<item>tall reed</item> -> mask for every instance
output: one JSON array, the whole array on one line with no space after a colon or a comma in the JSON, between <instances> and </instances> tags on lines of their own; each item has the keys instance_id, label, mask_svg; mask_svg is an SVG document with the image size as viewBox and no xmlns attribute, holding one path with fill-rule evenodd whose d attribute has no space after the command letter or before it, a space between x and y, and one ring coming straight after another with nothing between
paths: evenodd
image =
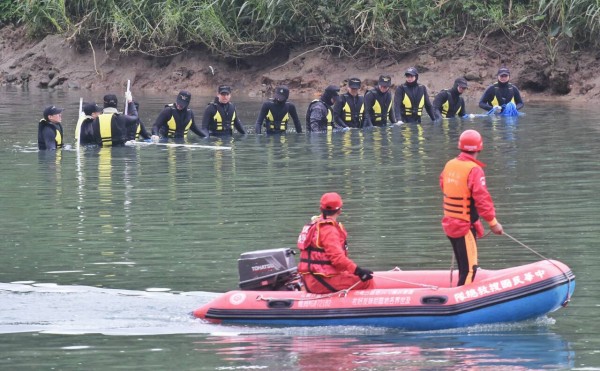
<instances>
[{"instance_id":1,"label":"tall reed","mask_svg":"<svg viewBox=\"0 0 600 371\"><path fill-rule=\"evenodd\" d=\"M105 42L107 47L118 46L122 52L140 52L155 55L166 55L179 53L193 46L201 46L218 55L235 58L265 54L273 47L313 44L339 47L353 53L380 53L401 54L448 36L470 33L483 36L499 32L509 35L536 32L530 37L558 37L567 41L571 47L596 47L600 42L600 3L596 0L486 0L219 0L0 0L0 7L8 5L21 22L26 25L31 35L40 36L51 33L64 33L79 45L87 45L88 41Z\"/></svg>"}]
</instances>

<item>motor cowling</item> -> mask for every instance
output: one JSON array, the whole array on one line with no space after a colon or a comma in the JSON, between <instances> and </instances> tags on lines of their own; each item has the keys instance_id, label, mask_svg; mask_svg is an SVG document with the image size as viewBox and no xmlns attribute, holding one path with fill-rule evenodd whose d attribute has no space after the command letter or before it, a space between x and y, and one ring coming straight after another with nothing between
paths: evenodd
<instances>
[{"instance_id":1,"label":"motor cowling","mask_svg":"<svg viewBox=\"0 0 600 371\"><path fill-rule=\"evenodd\" d=\"M241 254L238 260L239 284L240 289L245 290L265 290L269 291L284 290L288 290L291 283L298 278L297 264L294 257L295 251L290 248L276 248L278 249L259 250Z\"/></svg>"}]
</instances>

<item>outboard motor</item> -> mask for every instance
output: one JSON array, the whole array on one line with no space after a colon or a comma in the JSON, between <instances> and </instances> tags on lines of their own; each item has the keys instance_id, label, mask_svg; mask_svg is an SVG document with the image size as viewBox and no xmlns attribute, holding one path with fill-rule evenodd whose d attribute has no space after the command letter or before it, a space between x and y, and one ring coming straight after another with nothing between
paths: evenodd
<instances>
[{"instance_id":1,"label":"outboard motor","mask_svg":"<svg viewBox=\"0 0 600 371\"><path fill-rule=\"evenodd\" d=\"M294 257L295 253L291 248L280 248L276 249L272 249L249 252L241 254L238 260L239 284L240 289L245 290L264 290L268 291L287 290L292 290L296 289L298 279L297 264Z\"/></svg>"}]
</instances>

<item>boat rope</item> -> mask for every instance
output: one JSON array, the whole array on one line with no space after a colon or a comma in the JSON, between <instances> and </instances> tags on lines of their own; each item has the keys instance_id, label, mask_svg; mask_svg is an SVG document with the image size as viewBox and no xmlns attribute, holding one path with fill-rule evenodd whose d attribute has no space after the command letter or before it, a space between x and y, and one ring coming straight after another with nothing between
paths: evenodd
<instances>
[{"instance_id":1,"label":"boat rope","mask_svg":"<svg viewBox=\"0 0 600 371\"><path fill-rule=\"evenodd\" d=\"M256 298L257 301L261 300L266 301L306 301L319 300L328 298L336 296L339 297L346 297L350 291L356 287L361 281L359 280L348 288L334 292L329 294L325 294L319 295L313 297L299 298L283 298L263 297L262 295L258 295Z\"/></svg>"},{"instance_id":2,"label":"boat rope","mask_svg":"<svg viewBox=\"0 0 600 371\"><path fill-rule=\"evenodd\" d=\"M450 271L450 283L449 287L454 287L452 286L453 280L453 274L455 262L455 257L454 252L452 255Z\"/></svg>"},{"instance_id":3,"label":"boat rope","mask_svg":"<svg viewBox=\"0 0 600 371\"><path fill-rule=\"evenodd\" d=\"M380 278L386 279L388 280L402 283L416 286L436 290L440 288L437 286L419 283L407 281L389 277L382 276L378 274L377 273L377 277Z\"/></svg>"},{"instance_id":4,"label":"boat rope","mask_svg":"<svg viewBox=\"0 0 600 371\"><path fill-rule=\"evenodd\" d=\"M536 251L530 247L518 240L504 231L503 230L503 234L507 236L509 238L523 247L529 250L538 256L545 260L551 260Z\"/></svg>"},{"instance_id":5,"label":"boat rope","mask_svg":"<svg viewBox=\"0 0 600 371\"><path fill-rule=\"evenodd\" d=\"M570 301L571 297L570 293L571 285L571 279L563 269L556 264L551 260L520 241L514 237L504 231L503 230L503 234L513 241L532 252L543 259L549 262L562 272L567 279L568 283L567 292L567 296L565 300L562 304L563 307L567 306Z\"/></svg>"}]
</instances>

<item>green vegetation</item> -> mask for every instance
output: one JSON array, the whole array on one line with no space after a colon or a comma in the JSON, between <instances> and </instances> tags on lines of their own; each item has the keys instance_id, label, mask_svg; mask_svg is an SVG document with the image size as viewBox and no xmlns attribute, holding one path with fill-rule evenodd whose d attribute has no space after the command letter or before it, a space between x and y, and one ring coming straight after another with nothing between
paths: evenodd
<instances>
[{"instance_id":1,"label":"green vegetation","mask_svg":"<svg viewBox=\"0 0 600 371\"><path fill-rule=\"evenodd\" d=\"M17 0L0 0L0 25L4 25L11 22L17 21L19 17L17 13Z\"/></svg>"},{"instance_id":2,"label":"green vegetation","mask_svg":"<svg viewBox=\"0 0 600 371\"><path fill-rule=\"evenodd\" d=\"M121 0L0 0L0 22L16 21L25 24L31 36L39 36L54 33L63 33L78 46L100 41L108 47L117 46L124 52L139 52L155 55L173 55L195 46L204 46L213 53L234 58L263 54L278 45L312 44L349 53L376 53L401 54L451 35L475 34L484 39L489 35L501 32L510 37L527 35L530 39L544 39L551 53L560 47L572 48L597 47L600 43L600 1L594 0L396 0Z\"/></svg>"}]
</instances>

